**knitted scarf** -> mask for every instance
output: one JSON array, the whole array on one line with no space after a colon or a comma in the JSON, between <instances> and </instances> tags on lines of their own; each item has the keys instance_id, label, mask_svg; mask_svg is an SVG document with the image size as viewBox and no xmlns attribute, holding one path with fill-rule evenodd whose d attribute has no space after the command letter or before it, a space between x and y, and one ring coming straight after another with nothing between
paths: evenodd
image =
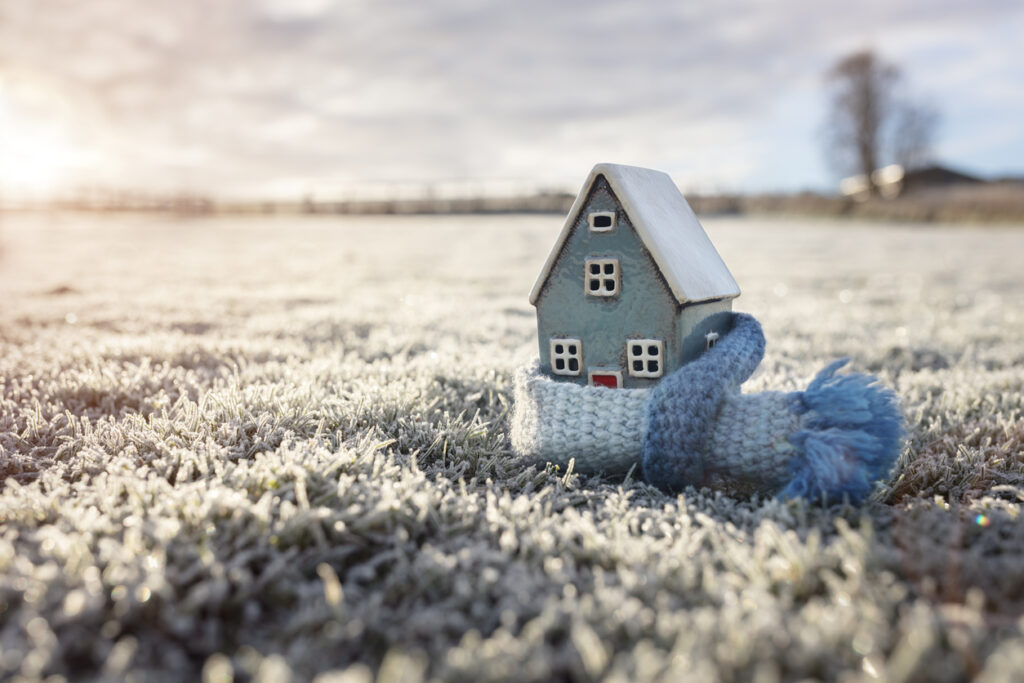
<instances>
[{"instance_id":1,"label":"knitted scarf","mask_svg":"<svg viewBox=\"0 0 1024 683\"><path fill-rule=\"evenodd\" d=\"M621 472L639 464L647 482L675 493L688 486L716 488L737 495L769 494L786 498L803 497L813 500L863 500L890 470L900 450L903 422L895 394L867 374L835 374L848 361L839 359L822 370L804 392L740 394L740 386L754 371L764 355L765 341L759 322L748 314L732 313L732 329L699 358L665 377L652 389L609 389L555 381L540 373L538 364L520 370L515 376L515 408L511 433L512 446L520 456L567 465L571 459L579 472Z\"/></svg>"}]
</instances>

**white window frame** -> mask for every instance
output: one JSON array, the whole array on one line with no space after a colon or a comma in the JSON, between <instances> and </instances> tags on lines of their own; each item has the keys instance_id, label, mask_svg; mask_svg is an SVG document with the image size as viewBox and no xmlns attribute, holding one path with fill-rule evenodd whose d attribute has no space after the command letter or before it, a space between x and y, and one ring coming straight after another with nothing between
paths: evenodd
<instances>
[{"instance_id":1,"label":"white window frame","mask_svg":"<svg viewBox=\"0 0 1024 683\"><path fill-rule=\"evenodd\" d=\"M585 292L588 296L601 297L611 297L619 294L621 287L621 272L619 258L590 258L585 260L584 268L585 272L584 283ZM591 290L591 283L595 280L599 281L599 287L595 290ZM593 266L598 266L599 270L597 274L592 273ZM607 265L612 265L612 274L607 273ZM607 285L609 281L613 282L610 290Z\"/></svg>"},{"instance_id":2,"label":"white window frame","mask_svg":"<svg viewBox=\"0 0 1024 683\"><path fill-rule=\"evenodd\" d=\"M588 213L588 225L591 232L609 232L615 229L617 221L615 211L597 211ZM602 227L595 226L595 219L600 217L606 217L610 218L610 223L608 226Z\"/></svg>"},{"instance_id":3,"label":"white window frame","mask_svg":"<svg viewBox=\"0 0 1024 683\"><path fill-rule=\"evenodd\" d=\"M630 376L640 378L657 378L663 375L665 362L664 343L661 339L628 339L626 346L627 365ZM651 371L648 364L652 361L657 361L657 371ZM641 370L636 370L633 364L639 360L643 366ZM634 345L639 345L642 351L638 354L634 353ZM650 347L656 347L656 353L650 353Z\"/></svg>"},{"instance_id":4,"label":"white window frame","mask_svg":"<svg viewBox=\"0 0 1024 683\"><path fill-rule=\"evenodd\" d=\"M552 337L549 341L549 347L550 363L553 374L567 376L580 376L582 371L583 363L582 341L578 338L572 338L564 337L558 338ZM564 361L564 367L561 369L557 369L556 362L559 358ZM577 361L577 366L575 371L571 370L570 361L574 359ZM570 345L575 345L576 349L576 353L570 353L569 348ZM556 352L556 348L560 344L563 348L561 353Z\"/></svg>"},{"instance_id":5,"label":"white window frame","mask_svg":"<svg viewBox=\"0 0 1024 683\"><path fill-rule=\"evenodd\" d=\"M705 351L707 351L714 347L719 340L720 336L717 332L713 331L709 331L705 336Z\"/></svg>"},{"instance_id":6,"label":"white window frame","mask_svg":"<svg viewBox=\"0 0 1024 683\"><path fill-rule=\"evenodd\" d=\"M593 378L594 374L614 375L617 381L617 385L616 388L622 388L623 382L622 372L616 368L609 368L593 367L588 369L588 385L596 387L599 386L603 387L606 385L599 385L595 384Z\"/></svg>"}]
</instances>

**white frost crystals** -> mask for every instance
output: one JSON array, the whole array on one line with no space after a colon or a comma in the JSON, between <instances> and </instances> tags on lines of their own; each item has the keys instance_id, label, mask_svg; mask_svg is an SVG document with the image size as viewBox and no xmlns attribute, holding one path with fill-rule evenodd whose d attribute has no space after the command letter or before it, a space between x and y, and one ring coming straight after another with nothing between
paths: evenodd
<instances>
[{"instance_id":1,"label":"white frost crystals","mask_svg":"<svg viewBox=\"0 0 1024 683\"><path fill-rule=\"evenodd\" d=\"M530 680L684 680L704 671L710 679L857 679L867 658L883 677L907 671L906 644L931 643L908 677L918 680L1014 680L1021 670L1020 577L1015 565L1024 547L1020 462L1024 387L1022 273L1006 257L1024 252L1024 230L960 230L946 226L712 219L708 225L771 324L769 358L753 389L804 385L824 357L847 351L890 374L911 410L912 446L892 503L866 507L860 520L763 499L746 501L694 491L668 497L631 477L591 477L551 465L527 466L511 455L508 432L514 370L537 355L535 318L523 295L552 236L551 216L393 217L189 217L9 212L0 234L0 601L0 679L202 679L203 669L239 680L398 680L498 681L511 670ZM836 291L856 272L868 273L863 295L837 311ZM957 608L916 589L932 578ZM977 654L974 662L950 644L950 632ZM789 288L784 299L771 293L780 281ZM110 261L130 244L132 258ZM75 291L46 294L63 282Z\"/></svg>"}]
</instances>

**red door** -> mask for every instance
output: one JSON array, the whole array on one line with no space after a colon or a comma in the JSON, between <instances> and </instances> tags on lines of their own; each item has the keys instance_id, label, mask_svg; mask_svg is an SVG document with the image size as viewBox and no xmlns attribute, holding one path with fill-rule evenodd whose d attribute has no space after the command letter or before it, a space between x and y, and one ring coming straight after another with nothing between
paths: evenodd
<instances>
[{"instance_id":1,"label":"red door","mask_svg":"<svg viewBox=\"0 0 1024 683\"><path fill-rule=\"evenodd\" d=\"M589 376L591 386L602 386L610 388L620 388L622 382L621 373L614 371L591 370Z\"/></svg>"}]
</instances>

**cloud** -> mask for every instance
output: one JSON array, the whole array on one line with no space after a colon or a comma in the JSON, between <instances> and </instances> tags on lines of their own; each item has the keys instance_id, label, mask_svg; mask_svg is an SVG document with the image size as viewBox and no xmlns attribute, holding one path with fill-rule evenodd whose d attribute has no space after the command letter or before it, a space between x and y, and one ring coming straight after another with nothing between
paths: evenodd
<instances>
[{"instance_id":1,"label":"cloud","mask_svg":"<svg viewBox=\"0 0 1024 683\"><path fill-rule=\"evenodd\" d=\"M871 44L924 72L928 57L954 51L963 65L959 98L977 89L982 102L990 102L999 85L986 79L1022 80L1015 37L987 38L1024 12L996 0L964 5L950 0L869 1L845 6L801 0L767 4L746 0L700 3L522 0L516 3L294 0L149 3L143 13L129 0L0 0L0 75L10 101L27 86L50 91L75 111L33 113L33 120L49 117L91 160L89 181L253 195L283 186L328 188L369 181L462 178L532 178L542 182L575 182L599 159L663 167L685 183L748 187L803 184L823 173L806 150L817 143L805 120L795 127L792 103L813 102L825 67L846 50ZM800 148L798 168L780 158L780 141Z\"/></svg>"}]
</instances>

